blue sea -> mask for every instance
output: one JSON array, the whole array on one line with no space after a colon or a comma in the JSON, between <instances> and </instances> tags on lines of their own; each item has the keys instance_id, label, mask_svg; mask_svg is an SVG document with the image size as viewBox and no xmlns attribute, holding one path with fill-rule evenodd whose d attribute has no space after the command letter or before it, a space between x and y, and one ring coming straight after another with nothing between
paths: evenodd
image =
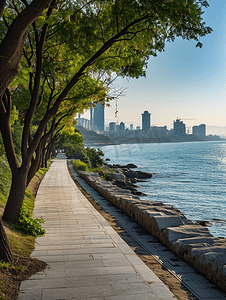
<instances>
[{"instance_id":1,"label":"blue sea","mask_svg":"<svg viewBox=\"0 0 226 300\"><path fill-rule=\"evenodd\" d=\"M210 222L209 229L214 236L222 237L226 237L226 141L220 141L218 142L166 143L132 144L126 144L110 146L103 146L99 148L105 153L105 159L109 158L111 164L117 163L122 164L134 163L138 166L138 170L154 173L156 174L145 182L139 183L140 190L147 194L147 196L139 198L152 201L160 201L166 204L170 204L182 211L186 217L194 221L203 220Z\"/></svg>"}]
</instances>

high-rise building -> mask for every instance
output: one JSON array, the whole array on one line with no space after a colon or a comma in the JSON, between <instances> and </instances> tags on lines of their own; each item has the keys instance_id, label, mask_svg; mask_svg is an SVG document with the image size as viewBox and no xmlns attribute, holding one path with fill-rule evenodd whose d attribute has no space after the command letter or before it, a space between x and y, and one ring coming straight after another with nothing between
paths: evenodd
<instances>
[{"instance_id":1,"label":"high-rise building","mask_svg":"<svg viewBox=\"0 0 226 300\"><path fill-rule=\"evenodd\" d=\"M93 130L101 132L105 131L104 130L105 119L104 114L104 105L103 107L102 103L98 103L93 109L91 106L90 111L90 115L91 113L90 119L91 120L93 126Z\"/></svg>"},{"instance_id":2,"label":"high-rise building","mask_svg":"<svg viewBox=\"0 0 226 300\"><path fill-rule=\"evenodd\" d=\"M185 124L181 120L177 118L175 122L174 120L174 134L178 136L181 135L185 135L186 131L186 129Z\"/></svg>"},{"instance_id":3,"label":"high-rise building","mask_svg":"<svg viewBox=\"0 0 226 300\"><path fill-rule=\"evenodd\" d=\"M120 126L120 131L126 130L125 129L125 123L123 122L121 122L119 126Z\"/></svg>"},{"instance_id":4,"label":"high-rise building","mask_svg":"<svg viewBox=\"0 0 226 300\"><path fill-rule=\"evenodd\" d=\"M109 131L112 131L110 132L114 131L115 133L116 129L116 123L114 122L110 122L109 125Z\"/></svg>"},{"instance_id":5,"label":"high-rise building","mask_svg":"<svg viewBox=\"0 0 226 300\"><path fill-rule=\"evenodd\" d=\"M147 111L143 111L145 112L142 114L142 130L149 130L151 126L151 122L150 117L151 114Z\"/></svg>"},{"instance_id":6,"label":"high-rise building","mask_svg":"<svg viewBox=\"0 0 226 300\"><path fill-rule=\"evenodd\" d=\"M196 136L199 136L199 126L193 126L192 129L192 134Z\"/></svg>"},{"instance_id":7,"label":"high-rise building","mask_svg":"<svg viewBox=\"0 0 226 300\"><path fill-rule=\"evenodd\" d=\"M206 125L205 124L201 124L200 126L199 124L199 136L201 137L205 137L206 135Z\"/></svg>"},{"instance_id":8,"label":"high-rise building","mask_svg":"<svg viewBox=\"0 0 226 300\"><path fill-rule=\"evenodd\" d=\"M134 130L133 124L130 124L130 129L131 131Z\"/></svg>"},{"instance_id":9,"label":"high-rise building","mask_svg":"<svg viewBox=\"0 0 226 300\"><path fill-rule=\"evenodd\" d=\"M193 126L192 129L192 134L194 135L202 138L206 136L206 125L204 124L202 124L198 126Z\"/></svg>"}]
</instances>

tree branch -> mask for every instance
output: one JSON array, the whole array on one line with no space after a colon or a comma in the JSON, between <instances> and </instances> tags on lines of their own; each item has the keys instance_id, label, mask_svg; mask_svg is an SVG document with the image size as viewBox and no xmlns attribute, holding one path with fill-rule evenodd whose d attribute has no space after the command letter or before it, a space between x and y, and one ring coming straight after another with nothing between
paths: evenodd
<instances>
[{"instance_id":1,"label":"tree branch","mask_svg":"<svg viewBox=\"0 0 226 300\"><path fill-rule=\"evenodd\" d=\"M2 15L5 7L6 1L7 0L0 0L0 19Z\"/></svg>"},{"instance_id":2,"label":"tree branch","mask_svg":"<svg viewBox=\"0 0 226 300\"><path fill-rule=\"evenodd\" d=\"M13 22L10 27L8 31L0 45L0 84L0 97L4 94L5 90L18 72L18 68L23 49L24 43L27 37L28 28L50 3L52 0L33 0L30 5L25 8ZM0 17L2 14L2 9L4 9L5 1L0 1Z\"/></svg>"}]
</instances>

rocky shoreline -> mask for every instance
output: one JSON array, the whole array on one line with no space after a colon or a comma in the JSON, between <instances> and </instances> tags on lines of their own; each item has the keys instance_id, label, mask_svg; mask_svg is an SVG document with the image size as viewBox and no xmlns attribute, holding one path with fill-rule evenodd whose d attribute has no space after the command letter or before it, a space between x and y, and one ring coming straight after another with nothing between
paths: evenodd
<instances>
[{"instance_id":1,"label":"rocky shoreline","mask_svg":"<svg viewBox=\"0 0 226 300\"><path fill-rule=\"evenodd\" d=\"M143 182L144 180L145 179L150 178L154 175L146 172L130 170L137 168L137 166L133 164L128 164L124 166L123 165L115 164L111 165L105 162L104 166L107 171L108 171L107 176L109 181L110 180L112 184L124 189L130 190L133 195L143 196L147 195L142 192L138 191L137 188L141 188L135 183ZM99 173L100 176L104 175L104 171Z\"/></svg>"},{"instance_id":2,"label":"rocky shoreline","mask_svg":"<svg viewBox=\"0 0 226 300\"><path fill-rule=\"evenodd\" d=\"M155 237L168 247L172 251L194 268L208 278L212 282L216 284L219 288L226 292L226 239L222 238L213 237L210 233L207 227L193 222L185 217L182 212L170 205L165 205L161 202L140 200L138 196L139 192L135 189L139 187L134 184L146 178L151 178L152 174L138 171L131 170L131 166L111 165L107 164L107 168L115 170L108 173L112 182L102 179L98 173L78 171L79 175L83 178L102 195L145 228Z\"/></svg>"}]
</instances>

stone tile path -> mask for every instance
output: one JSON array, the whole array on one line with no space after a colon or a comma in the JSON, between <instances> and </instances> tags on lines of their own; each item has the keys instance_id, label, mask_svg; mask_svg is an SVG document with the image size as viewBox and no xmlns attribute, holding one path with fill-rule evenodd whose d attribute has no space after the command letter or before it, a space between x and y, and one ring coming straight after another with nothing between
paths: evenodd
<instances>
[{"instance_id":1,"label":"stone tile path","mask_svg":"<svg viewBox=\"0 0 226 300\"><path fill-rule=\"evenodd\" d=\"M167 269L176 277L181 281L183 285L191 291L198 299L203 300L226 300L226 294L218 289L215 285L211 283L203 276L199 274L191 267L187 263L180 259L175 255L160 242L149 234L150 233L146 234L138 224L125 214L119 209L114 206L96 191L88 185L86 181L78 176L76 172L74 171L70 161L69 162L69 166L72 174L76 180L83 188L103 209L111 214L117 221L117 222L133 239L132 243L137 242L137 245L142 247L147 253L152 255Z\"/></svg>"},{"instance_id":2,"label":"stone tile path","mask_svg":"<svg viewBox=\"0 0 226 300\"><path fill-rule=\"evenodd\" d=\"M176 299L168 289L157 277L136 255L130 248L95 209L78 189L69 175L64 154L59 154L55 160L43 180L37 193L34 215L45 220L46 235L36 239L36 245L32 256L47 262L48 266L45 270L34 275L21 284L18 300L62 300L77 299L110 300L171 300Z\"/></svg>"}]
</instances>

